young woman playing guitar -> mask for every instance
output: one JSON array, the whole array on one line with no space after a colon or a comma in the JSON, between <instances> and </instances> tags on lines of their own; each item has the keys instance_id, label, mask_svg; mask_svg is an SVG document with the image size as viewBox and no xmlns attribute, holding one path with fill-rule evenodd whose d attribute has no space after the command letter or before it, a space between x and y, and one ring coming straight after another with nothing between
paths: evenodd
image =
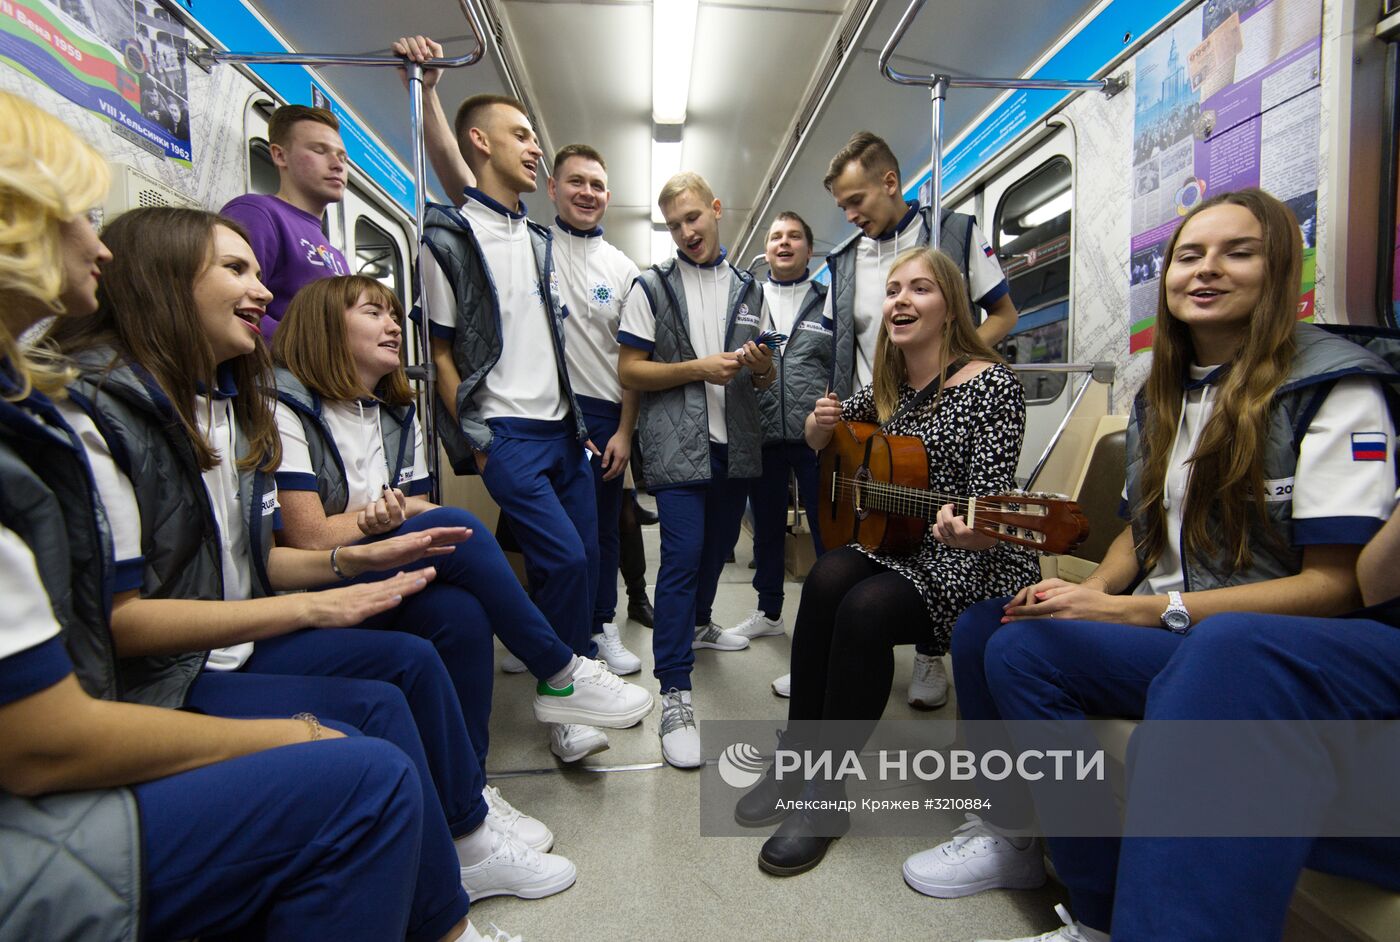
<instances>
[{"instance_id":1,"label":"young woman playing guitar","mask_svg":"<svg viewBox=\"0 0 1400 942\"><path fill-rule=\"evenodd\" d=\"M879 422L888 434L920 437L928 450L928 488L941 493L977 495L1011 490L1026 420L1022 386L1001 359L976 336L962 276L950 258L926 248L915 248L896 257L887 280L873 382L842 404L832 395L818 401L806 424L806 442L818 451L827 446L839 421ZM830 550L819 559L805 582L793 637L790 721L839 720L877 722L892 688L894 646L928 641L946 653L953 622L970 604L1010 592L1039 577L1038 563L1031 552L971 531L947 504L914 552L897 556L878 553L854 544ZM799 810L788 817L760 851L760 867L771 873L788 876L816 866L845 821ZM771 772L735 809L740 823L759 825L778 821L777 800L795 798L803 783L790 775L779 782ZM823 748L859 748L863 741L805 745ZM794 748L795 729L784 736L785 748Z\"/></svg>"}]
</instances>

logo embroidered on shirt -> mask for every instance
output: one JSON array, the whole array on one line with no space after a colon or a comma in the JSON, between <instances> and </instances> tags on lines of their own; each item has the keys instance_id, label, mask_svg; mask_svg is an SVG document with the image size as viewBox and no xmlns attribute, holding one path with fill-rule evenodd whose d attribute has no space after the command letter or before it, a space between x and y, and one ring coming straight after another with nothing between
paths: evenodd
<instances>
[{"instance_id":1,"label":"logo embroidered on shirt","mask_svg":"<svg viewBox=\"0 0 1400 942\"><path fill-rule=\"evenodd\" d=\"M411 481L413 472L413 468L406 468L401 470L398 476L397 484L401 485Z\"/></svg>"},{"instance_id":2,"label":"logo embroidered on shirt","mask_svg":"<svg viewBox=\"0 0 1400 942\"><path fill-rule=\"evenodd\" d=\"M600 282L592 287L590 294L594 303L601 305L605 305L611 302L615 297L614 293L609 285Z\"/></svg>"},{"instance_id":3,"label":"logo embroidered on shirt","mask_svg":"<svg viewBox=\"0 0 1400 942\"><path fill-rule=\"evenodd\" d=\"M1388 436L1382 432L1365 432L1363 433L1352 433L1351 438L1352 461L1382 461L1386 459Z\"/></svg>"},{"instance_id":4,"label":"logo embroidered on shirt","mask_svg":"<svg viewBox=\"0 0 1400 942\"><path fill-rule=\"evenodd\" d=\"M262 516L266 516L274 514L279 508L276 491L262 495L262 508L261 512Z\"/></svg>"},{"instance_id":5,"label":"logo embroidered on shirt","mask_svg":"<svg viewBox=\"0 0 1400 942\"><path fill-rule=\"evenodd\" d=\"M807 330L829 335L833 333L832 329L817 321L803 321L797 324L797 330Z\"/></svg>"}]
</instances>

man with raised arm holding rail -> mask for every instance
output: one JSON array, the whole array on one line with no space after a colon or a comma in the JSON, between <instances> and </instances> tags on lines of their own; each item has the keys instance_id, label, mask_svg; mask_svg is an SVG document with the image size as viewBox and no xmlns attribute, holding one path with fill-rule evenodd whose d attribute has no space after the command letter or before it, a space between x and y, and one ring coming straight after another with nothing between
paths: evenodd
<instances>
[{"instance_id":1,"label":"man with raised arm holding rail","mask_svg":"<svg viewBox=\"0 0 1400 942\"><path fill-rule=\"evenodd\" d=\"M591 462L597 511L599 562L591 629L599 654L618 675L639 672L642 662L623 645L615 619L623 473L629 459L639 400L638 393L622 390L617 377L617 332L622 298L639 272L635 264L603 237L601 222L610 199L605 161L599 152L584 144L567 145L555 155L547 192L558 213L550 230L560 291L564 305L564 345L566 366L590 439L603 449L601 458ZM435 90L439 70L425 73L425 143L435 171L457 206L466 205L474 177L454 139ZM562 761L574 761L607 748L607 738L600 730L572 725L558 728L551 748ZM424 36L402 38L393 44L394 52L420 62L443 56L441 45ZM524 669L524 664L507 662L506 670Z\"/></svg>"},{"instance_id":2,"label":"man with raised arm holding rail","mask_svg":"<svg viewBox=\"0 0 1400 942\"><path fill-rule=\"evenodd\" d=\"M886 141L868 131L860 131L833 157L823 183L845 215L859 230L827 256L830 278L824 318L834 335L834 362L831 391L842 400L870 381L887 275L891 263L902 250L931 243L932 208L904 201L899 163ZM977 333L990 347L1006 337L1014 326L1018 315L1006 279L987 240L972 216L943 210L940 228L940 249L953 259L965 276L969 298L986 313ZM928 710L946 703L948 683L940 652L927 645L918 645L908 697L911 705Z\"/></svg>"},{"instance_id":3,"label":"man with raised arm holding rail","mask_svg":"<svg viewBox=\"0 0 1400 942\"><path fill-rule=\"evenodd\" d=\"M344 255L330 244L322 229L322 220L328 206L342 199L350 167L335 115L326 109L287 104L274 111L268 124L269 150L279 174L279 190L274 194L250 194L237 197L224 205L220 213L243 224L262 270L262 282L274 294L260 323L260 333L268 344L290 300L307 282L351 273Z\"/></svg>"},{"instance_id":4,"label":"man with raised arm holding rail","mask_svg":"<svg viewBox=\"0 0 1400 942\"><path fill-rule=\"evenodd\" d=\"M524 557L534 602L576 657L559 675L537 678L536 719L561 724L549 709L550 693L583 681L611 692L616 708L599 714L595 725L620 728L637 723L652 704L648 693L619 679L595 656L590 627L599 564L596 507L587 449L592 447L564 360L564 316L550 231L527 220L521 194L534 191L542 153L522 103L502 95L476 95L463 102L455 117L456 138L477 187L463 187L461 209L433 204L428 211L420 260L422 281L431 321L432 353L441 407L438 426L446 453L457 473L479 472L491 496L510 517ZM554 725L550 747L565 760L607 747L606 738L586 727ZM578 734L594 744L580 753Z\"/></svg>"},{"instance_id":5,"label":"man with raised arm holding rail","mask_svg":"<svg viewBox=\"0 0 1400 942\"><path fill-rule=\"evenodd\" d=\"M770 350L758 343L763 297L751 276L728 263L718 235L722 205L699 174L681 173L668 180L657 200L678 251L676 256L650 268L633 285L623 304L618 371L624 387L643 391L640 428L646 482L657 501L661 528L661 561L656 589L654 635L655 674L663 691L662 746L664 760L676 767L696 767L703 763L691 699L691 673L695 647L729 651L747 648L748 639L725 630L710 620L712 604L727 554L736 541L750 480L761 474L761 434L756 389L770 385L775 376Z\"/></svg>"}]
</instances>

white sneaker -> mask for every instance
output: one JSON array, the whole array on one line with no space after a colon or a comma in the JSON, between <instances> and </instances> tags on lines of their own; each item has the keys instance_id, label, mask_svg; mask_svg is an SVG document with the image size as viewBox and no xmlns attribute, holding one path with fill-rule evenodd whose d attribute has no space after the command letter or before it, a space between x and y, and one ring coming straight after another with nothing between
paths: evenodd
<instances>
[{"instance_id":1,"label":"white sneaker","mask_svg":"<svg viewBox=\"0 0 1400 942\"><path fill-rule=\"evenodd\" d=\"M533 704L535 718L543 723L580 724L610 728L627 728L637 724L652 710L652 695L639 686L623 681L600 660L580 658L572 682L563 689L552 688L547 681L538 681Z\"/></svg>"},{"instance_id":2,"label":"white sneaker","mask_svg":"<svg viewBox=\"0 0 1400 942\"><path fill-rule=\"evenodd\" d=\"M481 863L460 868L460 880L473 902L494 896L511 895L526 899L538 899L560 892L573 885L577 876L576 868L570 861L559 855L541 853L526 846L514 837L492 830L493 852Z\"/></svg>"},{"instance_id":3,"label":"white sneaker","mask_svg":"<svg viewBox=\"0 0 1400 942\"><path fill-rule=\"evenodd\" d=\"M1043 934L1010 940L999 940L981 939L976 942L1109 942L1110 938L1108 933L1088 927L1072 919L1065 906L1057 904L1054 909L1064 925L1060 928Z\"/></svg>"},{"instance_id":4,"label":"white sneaker","mask_svg":"<svg viewBox=\"0 0 1400 942\"><path fill-rule=\"evenodd\" d=\"M595 727L578 724L550 724L551 752L563 762L570 763L578 761L588 756L607 750L611 746L607 735Z\"/></svg>"},{"instance_id":5,"label":"white sneaker","mask_svg":"<svg viewBox=\"0 0 1400 942\"><path fill-rule=\"evenodd\" d=\"M641 659L625 647L620 637L618 626L614 623L604 623L601 632L592 636L593 641L597 644L601 658L612 672L619 675L628 675L640 671L642 666Z\"/></svg>"},{"instance_id":6,"label":"white sneaker","mask_svg":"<svg viewBox=\"0 0 1400 942\"><path fill-rule=\"evenodd\" d=\"M737 651L748 647L749 639L732 631L727 630L711 620L707 625L696 628L692 649L703 649L708 648L723 651Z\"/></svg>"},{"instance_id":7,"label":"white sneaker","mask_svg":"<svg viewBox=\"0 0 1400 942\"><path fill-rule=\"evenodd\" d=\"M908 703L915 708L930 710L944 706L947 702L949 683L942 658L934 655L928 655L916 652L911 680L908 691Z\"/></svg>"},{"instance_id":8,"label":"white sneaker","mask_svg":"<svg viewBox=\"0 0 1400 942\"><path fill-rule=\"evenodd\" d=\"M784 634L784 622L782 618L770 619L760 610L756 609L739 624L728 630L732 633L750 639L754 639L767 636L778 636Z\"/></svg>"},{"instance_id":9,"label":"white sneaker","mask_svg":"<svg viewBox=\"0 0 1400 942\"><path fill-rule=\"evenodd\" d=\"M953 839L928 850L912 855L903 864L903 877L910 887L926 895L941 898L966 897L990 888L1029 889L1043 885L1047 878L1039 842L1032 839L1026 849L1017 848L1003 833L973 814L966 814L967 822L955 830Z\"/></svg>"},{"instance_id":10,"label":"white sneaker","mask_svg":"<svg viewBox=\"0 0 1400 942\"><path fill-rule=\"evenodd\" d=\"M501 668L503 672L510 674L524 673L528 670L527 666L523 662L508 651L503 656L501 662Z\"/></svg>"},{"instance_id":11,"label":"white sneaker","mask_svg":"<svg viewBox=\"0 0 1400 942\"><path fill-rule=\"evenodd\" d=\"M492 933L489 937L481 934L473 923L469 922L464 932L455 942L524 942L520 935L511 935L493 923L489 925Z\"/></svg>"},{"instance_id":12,"label":"white sneaker","mask_svg":"<svg viewBox=\"0 0 1400 942\"><path fill-rule=\"evenodd\" d=\"M662 695L663 709L660 727L661 746L664 760L670 765L680 768L693 768L703 765L699 732L695 723L690 691L673 688Z\"/></svg>"},{"instance_id":13,"label":"white sneaker","mask_svg":"<svg viewBox=\"0 0 1400 942\"><path fill-rule=\"evenodd\" d=\"M773 692L776 696L784 698L790 698L791 694L791 674L789 673L775 679L770 685Z\"/></svg>"},{"instance_id":14,"label":"white sneaker","mask_svg":"<svg viewBox=\"0 0 1400 942\"><path fill-rule=\"evenodd\" d=\"M546 852L553 846L554 836L548 827L538 820L515 809L500 793L496 787L488 785L483 790L483 796L488 806L488 813L484 823L498 833L512 836L528 847L541 853Z\"/></svg>"}]
</instances>

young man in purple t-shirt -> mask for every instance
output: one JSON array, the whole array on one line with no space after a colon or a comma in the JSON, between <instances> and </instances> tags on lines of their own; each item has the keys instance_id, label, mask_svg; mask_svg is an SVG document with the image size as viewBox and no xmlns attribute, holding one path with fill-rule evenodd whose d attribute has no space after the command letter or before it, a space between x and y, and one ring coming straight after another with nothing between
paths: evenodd
<instances>
[{"instance_id":1,"label":"young man in purple t-shirt","mask_svg":"<svg viewBox=\"0 0 1400 942\"><path fill-rule=\"evenodd\" d=\"M261 323L262 336L269 342L289 302L302 286L317 279L348 274L350 269L342 253L332 246L322 230L322 218L327 207L343 198L349 166L336 115L325 109L289 104L277 109L270 119L268 131L271 156L279 172L279 190L273 195L253 194L237 197L226 204L220 212L246 227L252 247L262 269L261 279L274 296Z\"/></svg>"}]
</instances>

